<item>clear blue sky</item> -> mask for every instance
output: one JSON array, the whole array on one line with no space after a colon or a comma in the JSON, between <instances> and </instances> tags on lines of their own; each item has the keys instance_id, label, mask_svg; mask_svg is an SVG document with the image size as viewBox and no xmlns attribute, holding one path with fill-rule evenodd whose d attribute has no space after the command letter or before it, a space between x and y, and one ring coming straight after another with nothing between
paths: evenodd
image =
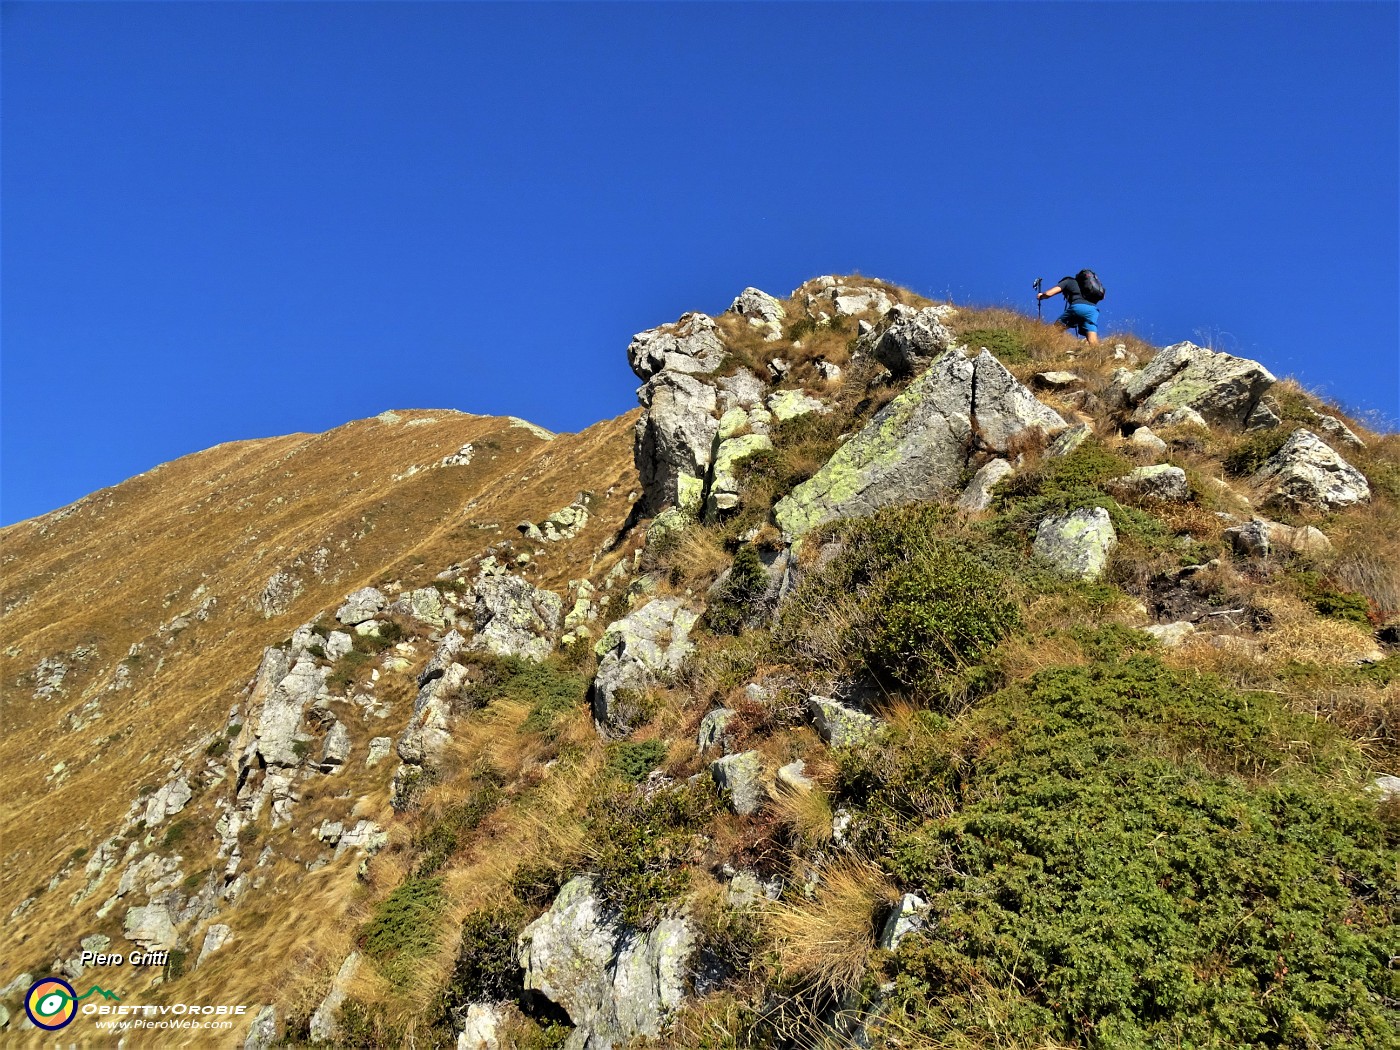
<instances>
[{"instance_id":1,"label":"clear blue sky","mask_svg":"<svg viewBox=\"0 0 1400 1050\"><path fill-rule=\"evenodd\" d=\"M1109 287L1103 321L1161 343L1205 337L1359 408L1400 415L1397 3L1064 4L711 4L4 3L3 10L3 406L0 521L23 520L173 458L228 440L325 429L390 408L437 407L523 416L555 430L575 430L636 404L624 350L632 334L694 309L718 313L747 284L783 295L811 275L858 270L954 300L1031 306L1030 280L1092 265Z\"/></svg>"}]
</instances>

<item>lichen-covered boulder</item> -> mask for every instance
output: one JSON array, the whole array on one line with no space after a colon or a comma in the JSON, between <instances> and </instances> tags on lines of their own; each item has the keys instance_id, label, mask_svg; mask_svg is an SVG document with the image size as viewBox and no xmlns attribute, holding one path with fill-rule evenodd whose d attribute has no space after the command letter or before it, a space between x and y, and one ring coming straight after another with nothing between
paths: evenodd
<instances>
[{"instance_id":1,"label":"lichen-covered boulder","mask_svg":"<svg viewBox=\"0 0 1400 1050\"><path fill-rule=\"evenodd\" d=\"M896 376L910 375L928 366L937 357L956 345L956 336L944 323L955 310L949 306L932 306L921 309L896 304L886 314L883 321L885 327L869 341L869 353Z\"/></svg>"},{"instance_id":2,"label":"lichen-covered boulder","mask_svg":"<svg viewBox=\"0 0 1400 1050\"><path fill-rule=\"evenodd\" d=\"M724 739L727 726L738 713L732 708L718 708L707 713L702 720L697 733L697 746L699 750L704 751L721 743Z\"/></svg>"},{"instance_id":3,"label":"lichen-covered boulder","mask_svg":"<svg viewBox=\"0 0 1400 1050\"><path fill-rule=\"evenodd\" d=\"M837 517L865 517L884 507L941 497L954 490L973 444L993 453L1006 451L1014 438L1033 428L1056 432L1066 426L1062 417L1037 399L985 350L972 360L957 352L949 352L915 380L906 391L886 405L859 433L850 438L812 478L797 487L776 505L775 520L790 542Z\"/></svg>"},{"instance_id":4,"label":"lichen-covered boulder","mask_svg":"<svg viewBox=\"0 0 1400 1050\"><path fill-rule=\"evenodd\" d=\"M714 371L724 359L724 347L714 319L698 311L683 315L678 321L639 333L634 337L627 350L629 363L638 377L645 381L663 371L678 373L709 373Z\"/></svg>"},{"instance_id":5,"label":"lichen-covered boulder","mask_svg":"<svg viewBox=\"0 0 1400 1050\"><path fill-rule=\"evenodd\" d=\"M726 756L711 763L710 771L717 788L724 794L733 812L740 815L751 815L761 807L766 796L764 788L764 768L762 754L753 750Z\"/></svg>"},{"instance_id":6,"label":"lichen-covered boulder","mask_svg":"<svg viewBox=\"0 0 1400 1050\"><path fill-rule=\"evenodd\" d=\"M1145 423L1165 410L1186 407L1193 409L1209 422L1244 425L1265 393L1276 381L1274 376L1258 362L1212 351L1188 342L1182 342L1160 350L1144 368L1129 378L1122 388L1128 403L1134 407L1134 418Z\"/></svg>"},{"instance_id":7,"label":"lichen-covered boulder","mask_svg":"<svg viewBox=\"0 0 1400 1050\"><path fill-rule=\"evenodd\" d=\"M446 625L446 612L441 593L435 587L426 587L410 591L400 597L388 607L390 611L409 616L433 627L440 628Z\"/></svg>"},{"instance_id":8,"label":"lichen-covered boulder","mask_svg":"<svg viewBox=\"0 0 1400 1050\"><path fill-rule=\"evenodd\" d=\"M1065 574L1087 580L1097 579L1106 569L1109 555L1118 541L1108 511L1095 507L1047 517L1040 523L1033 546L1035 556Z\"/></svg>"},{"instance_id":9,"label":"lichen-covered boulder","mask_svg":"<svg viewBox=\"0 0 1400 1050\"><path fill-rule=\"evenodd\" d=\"M808 698L807 707L819 736L831 747L853 746L863 742L879 729L881 724L879 720L833 699L814 695Z\"/></svg>"},{"instance_id":10,"label":"lichen-covered boulder","mask_svg":"<svg viewBox=\"0 0 1400 1050\"><path fill-rule=\"evenodd\" d=\"M1370 500L1370 490L1366 477L1309 430L1299 428L1292 433L1282 447L1262 465L1250 480L1265 490L1267 502L1288 508L1321 510L1341 508Z\"/></svg>"},{"instance_id":11,"label":"lichen-covered boulder","mask_svg":"<svg viewBox=\"0 0 1400 1050\"><path fill-rule=\"evenodd\" d=\"M521 932L517 942L518 959L524 970L524 987L545 997L566 1012L575 1029L565 1046L573 1050L609 1050L636 1038L657 1039L684 997L686 968L696 942L687 918L674 916L665 918L646 934L623 926L598 898L591 879L580 875L564 885L549 909Z\"/></svg>"},{"instance_id":12,"label":"lichen-covered boulder","mask_svg":"<svg viewBox=\"0 0 1400 1050\"><path fill-rule=\"evenodd\" d=\"M1163 464L1138 468L1124 476L1110 480L1107 484L1108 489L1116 495L1132 496L1154 499L1166 502L1182 502L1190 499L1190 490L1185 471L1179 467Z\"/></svg>"},{"instance_id":13,"label":"lichen-covered boulder","mask_svg":"<svg viewBox=\"0 0 1400 1050\"><path fill-rule=\"evenodd\" d=\"M781 423L814 412L827 413L831 410L821 401L800 390L779 390L770 395L766 401L773 418Z\"/></svg>"},{"instance_id":14,"label":"lichen-covered boulder","mask_svg":"<svg viewBox=\"0 0 1400 1050\"><path fill-rule=\"evenodd\" d=\"M654 514L669 505L685 505L680 495L685 479L703 479L708 472L718 427L716 388L687 374L665 371L652 378L638 392L644 410L634 428L634 460L640 475L643 513Z\"/></svg>"},{"instance_id":15,"label":"lichen-covered boulder","mask_svg":"<svg viewBox=\"0 0 1400 1050\"><path fill-rule=\"evenodd\" d=\"M626 735L642 713L639 707L640 695L652 682L675 673L693 647L688 636L699 615L677 598L658 598L609 625L594 650L601 658L590 693L593 715L600 733L606 736Z\"/></svg>"},{"instance_id":16,"label":"lichen-covered boulder","mask_svg":"<svg viewBox=\"0 0 1400 1050\"><path fill-rule=\"evenodd\" d=\"M476 605L474 614L477 632L470 644L471 649L489 651L497 655L542 660L552 651L559 631L563 612L562 600L557 593L535 587L518 576L480 576L475 585Z\"/></svg>"},{"instance_id":17,"label":"lichen-covered boulder","mask_svg":"<svg viewBox=\"0 0 1400 1050\"><path fill-rule=\"evenodd\" d=\"M740 501L739 482L735 471L737 463L746 457L773 447L772 440L765 434L743 434L718 442L713 465L707 509L710 514L717 510L729 510L737 507Z\"/></svg>"}]
</instances>

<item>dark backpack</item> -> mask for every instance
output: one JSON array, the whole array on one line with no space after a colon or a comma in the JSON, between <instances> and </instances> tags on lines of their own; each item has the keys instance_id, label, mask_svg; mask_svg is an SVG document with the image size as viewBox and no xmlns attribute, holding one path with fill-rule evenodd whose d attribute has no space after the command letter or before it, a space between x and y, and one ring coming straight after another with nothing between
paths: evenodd
<instances>
[{"instance_id":1,"label":"dark backpack","mask_svg":"<svg viewBox=\"0 0 1400 1050\"><path fill-rule=\"evenodd\" d=\"M1105 290L1102 283L1093 270L1083 269L1077 274L1075 279L1079 285L1081 294L1090 302L1097 304L1105 297Z\"/></svg>"}]
</instances>

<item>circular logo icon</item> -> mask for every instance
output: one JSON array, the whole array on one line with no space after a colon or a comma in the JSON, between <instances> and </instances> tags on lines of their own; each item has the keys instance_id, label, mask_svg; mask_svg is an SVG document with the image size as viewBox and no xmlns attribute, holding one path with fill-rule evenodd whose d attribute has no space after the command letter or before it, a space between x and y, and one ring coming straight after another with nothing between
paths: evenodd
<instances>
[{"instance_id":1,"label":"circular logo icon","mask_svg":"<svg viewBox=\"0 0 1400 1050\"><path fill-rule=\"evenodd\" d=\"M29 1020L38 1028L51 1031L64 1028L76 1017L76 992L70 984L60 978L48 977L33 984L25 997L25 1007Z\"/></svg>"}]
</instances>

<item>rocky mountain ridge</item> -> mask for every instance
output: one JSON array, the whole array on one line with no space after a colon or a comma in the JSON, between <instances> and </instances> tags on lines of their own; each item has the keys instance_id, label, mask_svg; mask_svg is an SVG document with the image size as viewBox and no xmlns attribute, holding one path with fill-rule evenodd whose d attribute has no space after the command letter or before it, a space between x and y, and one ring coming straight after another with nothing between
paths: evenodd
<instances>
[{"instance_id":1,"label":"rocky mountain ridge","mask_svg":"<svg viewBox=\"0 0 1400 1050\"><path fill-rule=\"evenodd\" d=\"M1363 528L1386 528L1398 497L1391 437L1366 434L1251 361L1184 342L1157 351L1128 336L1091 352L1015 316L931 303L885 282L823 276L781 300L750 287L717 317L694 313L634 337L626 357L640 380L639 413L560 437L519 422L439 413L389 413L319 437L220 446L6 531L7 840L6 937L40 971L83 977L81 952L131 944L175 959L139 993L157 1001L191 987L258 1004L240 1045L265 1048L275 1039L377 1045L618 1047L637 1040L699 1046L708 1003L743 1013L744 1045L900 1043L898 975L869 992L868 967L928 940L940 906L929 880L903 877L852 786L855 766L899 750L919 707L966 719L1016 684L1016 626L1075 667L1089 658L1025 625L1031 606L1061 603L1115 645L1215 662L1256 687L1307 639L1326 639L1326 667L1383 669L1354 692L1369 733L1392 734L1395 558L1366 551ZM850 959L805 960L802 923L842 922L841 891L862 902ZM860 561L909 524L910 506L930 515L895 561L938 567L896 587L894 563ZM720 948L734 938L769 945L781 962L757 987ZM39 848L51 806L85 817ZM1400 785L1372 770L1363 779L1383 798ZM908 605L918 613L896 630L886 621ZM1279 593L1249 602L1250 579ZM1033 582L1011 587L1008 558Z\"/></svg>"}]
</instances>

